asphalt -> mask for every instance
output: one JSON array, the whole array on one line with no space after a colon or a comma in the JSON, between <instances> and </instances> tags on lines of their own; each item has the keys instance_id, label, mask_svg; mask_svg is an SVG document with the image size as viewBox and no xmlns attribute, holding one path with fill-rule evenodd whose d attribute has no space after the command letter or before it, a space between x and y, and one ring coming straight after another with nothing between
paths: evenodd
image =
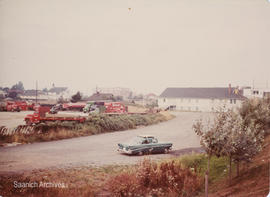
<instances>
[{"instance_id":1,"label":"asphalt","mask_svg":"<svg viewBox=\"0 0 270 197\"><path fill-rule=\"evenodd\" d=\"M211 113L187 112L178 112L180 113L175 113L176 117L169 121L150 126L129 130L96 135L55 141L20 145L13 147L0 147L0 173L11 173L21 171L48 168L54 167L61 168L85 165L92 165L96 166L116 164L133 164L147 157L154 159L168 158L193 151L198 152L203 151L200 147L199 139L191 128L194 121L201 118L206 120L211 118ZM123 142L127 141L140 134L154 135L160 142L173 142L173 150L168 154L159 154L140 156L129 156L121 154L117 152L117 144Z\"/></svg>"}]
</instances>

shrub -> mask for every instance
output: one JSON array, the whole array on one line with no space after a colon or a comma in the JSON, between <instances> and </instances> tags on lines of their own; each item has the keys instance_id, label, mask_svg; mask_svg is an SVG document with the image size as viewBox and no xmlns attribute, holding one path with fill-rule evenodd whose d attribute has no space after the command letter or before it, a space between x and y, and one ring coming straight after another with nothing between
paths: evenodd
<instances>
[{"instance_id":1,"label":"shrub","mask_svg":"<svg viewBox=\"0 0 270 197\"><path fill-rule=\"evenodd\" d=\"M113 177L107 182L109 190L113 196L174 196L195 196L200 189L201 183L200 178L193 172L188 168L183 168L179 162L172 161L168 161L160 163L153 162L150 160L145 159L132 171L127 172L123 172Z\"/></svg>"}]
</instances>

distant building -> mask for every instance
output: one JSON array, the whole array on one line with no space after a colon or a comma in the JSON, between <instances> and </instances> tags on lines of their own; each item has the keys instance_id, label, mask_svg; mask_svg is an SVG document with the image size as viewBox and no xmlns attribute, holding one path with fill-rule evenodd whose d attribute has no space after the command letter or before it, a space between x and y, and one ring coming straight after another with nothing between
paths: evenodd
<instances>
[{"instance_id":1,"label":"distant building","mask_svg":"<svg viewBox=\"0 0 270 197\"><path fill-rule=\"evenodd\" d=\"M53 87L47 92L52 93L54 93L58 95L63 93L67 91L69 89L66 87Z\"/></svg>"},{"instance_id":2,"label":"distant building","mask_svg":"<svg viewBox=\"0 0 270 197\"><path fill-rule=\"evenodd\" d=\"M169 88L165 89L158 99L158 106L164 109L167 108L183 111L201 111L208 112L216 110L224 106L228 109L233 109L241 106L242 101L246 98L242 94L242 92L237 88L233 88L230 86L227 88L223 87L215 88Z\"/></svg>"},{"instance_id":3,"label":"distant building","mask_svg":"<svg viewBox=\"0 0 270 197\"><path fill-rule=\"evenodd\" d=\"M120 96L124 99L127 100L125 99L129 98L132 93L132 92L129 88L115 87L111 88L101 87L102 88L98 88L98 92L103 93L113 94L115 97Z\"/></svg>"},{"instance_id":4,"label":"distant building","mask_svg":"<svg viewBox=\"0 0 270 197\"><path fill-rule=\"evenodd\" d=\"M58 99L60 99L61 98L66 100L70 98L71 96L69 93L68 88L64 87L54 87L47 91L38 90L36 91L35 89L25 90L23 94L20 95L20 98L26 100L30 100L34 101L37 99L38 102L49 103L53 104L56 103L57 103ZM37 93L37 98L36 96Z\"/></svg>"},{"instance_id":5,"label":"distant building","mask_svg":"<svg viewBox=\"0 0 270 197\"><path fill-rule=\"evenodd\" d=\"M95 93L88 98L87 99L87 100L94 101L113 101L114 99L114 95L109 93L102 93L96 92L98 93Z\"/></svg>"},{"instance_id":6,"label":"distant building","mask_svg":"<svg viewBox=\"0 0 270 197\"><path fill-rule=\"evenodd\" d=\"M246 87L248 88L244 88L243 91L243 96L247 97L248 98L270 98L270 89L268 88L254 88Z\"/></svg>"}]
</instances>

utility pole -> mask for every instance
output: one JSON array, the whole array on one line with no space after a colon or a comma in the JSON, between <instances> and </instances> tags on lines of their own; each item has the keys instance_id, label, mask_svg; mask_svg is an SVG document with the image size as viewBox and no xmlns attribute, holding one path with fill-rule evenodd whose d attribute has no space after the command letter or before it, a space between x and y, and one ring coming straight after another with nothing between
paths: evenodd
<instances>
[{"instance_id":1,"label":"utility pole","mask_svg":"<svg viewBox=\"0 0 270 197\"><path fill-rule=\"evenodd\" d=\"M37 105L37 101L38 91L38 83L36 79L36 103Z\"/></svg>"}]
</instances>

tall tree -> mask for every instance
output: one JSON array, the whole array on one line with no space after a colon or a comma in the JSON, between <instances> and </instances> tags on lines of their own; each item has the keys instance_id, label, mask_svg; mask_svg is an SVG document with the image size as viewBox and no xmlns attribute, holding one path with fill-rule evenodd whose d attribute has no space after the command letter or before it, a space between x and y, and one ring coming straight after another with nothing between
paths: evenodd
<instances>
[{"instance_id":1,"label":"tall tree","mask_svg":"<svg viewBox=\"0 0 270 197\"><path fill-rule=\"evenodd\" d=\"M71 101L72 102L77 102L81 100L82 96L80 92L78 91L77 93L72 96Z\"/></svg>"},{"instance_id":2,"label":"tall tree","mask_svg":"<svg viewBox=\"0 0 270 197\"><path fill-rule=\"evenodd\" d=\"M23 91L24 89L24 88L23 84L20 80L17 84L13 85L11 89L14 90L19 90Z\"/></svg>"}]
</instances>

